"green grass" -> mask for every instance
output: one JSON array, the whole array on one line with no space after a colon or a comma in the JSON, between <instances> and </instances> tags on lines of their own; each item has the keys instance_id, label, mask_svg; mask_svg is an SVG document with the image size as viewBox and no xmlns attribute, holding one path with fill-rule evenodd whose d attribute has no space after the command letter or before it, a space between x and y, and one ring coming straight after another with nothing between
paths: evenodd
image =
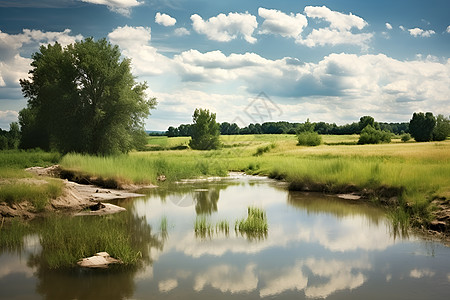
<instances>
[{"instance_id":1,"label":"green grass","mask_svg":"<svg viewBox=\"0 0 450 300\"><path fill-rule=\"evenodd\" d=\"M30 183L26 183L19 181L14 181L13 183L0 185L0 201L4 201L9 204L20 203L26 201L31 203L37 211L42 211L49 202L50 199L55 199L61 195L63 191L64 183L60 180L47 178L45 183L40 184Z\"/></svg>"},{"instance_id":2,"label":"green grass","mask_svg":"<svg viewBox=\"0 0 450 300\"><path fill-rule=\"evenodd\" d=\"M56 164L60 161L61 157L60 153L50 152L46 152L39 150L30 150L26 151L16 150L0 150L0 175L5 168L22 169L30 167L37 166L47 167Z\"/></svg>"},{"instance_id":3,"label":"green grass","mask_svg":"<svg viewBox=\"0 0 450 300\"><path fill-rule=\"evenodd\" d=\"M50 269L55 269L75 267L78 260L82 258L91 256L98 252L105 251L113 257L121 260L124 266L133 267L137 266L144 262L150 260L148 249L149 245L162 249L162 244L157 235L152 234L151 228L147 223L144 218L139 218L126 213L122 213L114 216L82 217L66 218L68 217L54 217L46 218L37 230L42 248L41 259L41 264Z\"/></svg>"},{"instance_id":4,"label":"green grass","mask_svg":"<svg viewBox=\"0 0 450 300\"><path fill-rule=\"evenodd\" d=\"M0 253L3 253L5 251L12 252L16 252L20 253L24 245L24 237L30 232L30 228L29 224L18 219L15 219L11 222L5 223L3 217L0 221Z\"/></svg>"},{"instance_id":5,"label":"green grass","mask_svg":"<svg viewBox=\"0 0 450 300\"><path fill-rule=\"evenodd\" d=\"M266 237L268 232L268 226L266 213L263 209L255 207L248 207L247 214L247 218L235 221L235 231L240 233L242 235L246 235L250 239L261 239Z\"/></svg>"},{"instance_id":6,"label":"green grass","mask_svg":"<svg viewBox=\"0 0 450 300\"><path fill-rule=\"evenodd\" d=\"M224 220L219 221L215 224L212 223L206 216L202 215L198 216L197 215L194 225L194 229L196 237L204 238L208 237L210 238L215 234L224 233L227 237L229 234L229 225L228 221Z\"/></svg>"}]
</instances>

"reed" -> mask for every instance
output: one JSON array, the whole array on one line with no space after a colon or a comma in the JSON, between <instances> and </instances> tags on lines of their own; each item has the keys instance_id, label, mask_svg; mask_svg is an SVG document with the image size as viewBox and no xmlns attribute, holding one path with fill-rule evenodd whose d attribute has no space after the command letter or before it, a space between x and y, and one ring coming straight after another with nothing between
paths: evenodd
<instances>
[{"instance_id":1,"label":"reed","mask_svg":"<svg viewBox=\"0 0 450 300\"><path fill-rule=\"evenodd\" d=\"M268 232L268 224L267 220L266 213L263 209L255 207L248 207L247 212L247 218L238 220L236 220L235 225L235 231L240 233L242 235L246 234L249 239L259 238L260 239L266 237Z\"/></svg>"}]
</instances>

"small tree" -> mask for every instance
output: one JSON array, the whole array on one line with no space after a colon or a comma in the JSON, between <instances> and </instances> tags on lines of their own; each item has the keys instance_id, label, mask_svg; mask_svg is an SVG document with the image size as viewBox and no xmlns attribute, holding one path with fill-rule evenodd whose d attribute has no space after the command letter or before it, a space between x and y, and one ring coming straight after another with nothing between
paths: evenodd
<instances>
[{"instance_id":1,"label":"small tree","mask_svg":"<svg viewBox=\"0 0 450 300\"><path fill-rule=\"evenodd\" d=\"M378 130L379 129L379 124L375 122L374 118L370 116L363 116L362 118L361 116L359 123L358 122L359 129L359 133L361 133L363 129L367 127L369 125Z\"/></svg>"},{"instance_id":2,"label":"small tree","mask_svg":"<svg viewBox=\"0 0 450 300\"><path fill-rule=\"evenodd\" d=\"M411 135L408 133L404 133L401 137L401 141L403 142L407 142L411 139Z\"/></svg>"},{"instance_id":3,"label":"small tree","mask_svg":"<svg viewBox=\"0 0 450 300\"><path fill-rule=\"evenodd\" d=\"M220 144L219 136L220 134L219 125L216 121L216 113L210 113L209 110L203 109L195 109L193 116L193 123L191 129L191 140L189 145L192 149L201 150L208 150L215 149L219 148Z\"/></svg>"},{"instance_id":4,"label":"small tree","mask_svg":"<svg viewBox=\"0 0 450 300\"><path fill-rule=\"evenodd\" d=\"M436 125L436 120L431 112L424 113L420 112L421 113L414 113L409 125L409 130L412 137L418 142L424 142L431 141L433 137L433 131Z\"/></svg>"},{"instance_id":5,"label":"small tree","mask_svg":"<svg viewBox=\"0 0 450 300\"><path fill-rule=\"evenodd\" d=\"M317 146L321 144L322 140L321 136L316 132L314 130L314 124L312 124L307 118L307 121L299 127L297 137L298 141L298 145L307 146Z\"/></svg>"},{"instance_id":6,"label":"small tree","mask_svg":"<svg viewBox=\"0 0 450 300\"><path fill-rule=\"evenodd\" d=\"M441 141L445 140L450 133L450 120L446 118L441 114L436 117L436 125L433 131L433 140L436 141Z\"/></svg>"},{"instance_id":7,"label":"small tree","mask_svg":"<svg viewBox=\"0 0 450 300\"><path fill-rule=\"evenodd\" d=\"M361 132L360 137L358 141L358 144L371 144L386 143L390 143L391 139L391 135L389 132L378 130L371 126L372 125L367 125Z\"/></svg>"}]
</instances>

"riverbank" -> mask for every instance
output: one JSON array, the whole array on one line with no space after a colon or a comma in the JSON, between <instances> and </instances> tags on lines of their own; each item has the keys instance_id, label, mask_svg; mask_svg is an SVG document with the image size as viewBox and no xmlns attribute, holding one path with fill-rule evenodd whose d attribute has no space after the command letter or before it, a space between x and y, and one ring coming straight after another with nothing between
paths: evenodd
<instances>
[{"instance_id":1,"label":"riverbank","mask_svg":"<svg viewBox=\"0 0 450 300\"><path fill-rule=\"evenodd\" d=\"M0 202L0 216L7 218L12 218L31 219L51 213L81 214L93 214L98 215L115 213L122 211L122 208L111 204L101 207L95 208L96 204L113 200L137 197L140 197L144 195L135 192L139 187L135 185L130 185L125 189L117 189L103 188L99 186L91 184L80 184L72 181L59 179L62 183L63 187L61 194L54 198L48 199L48 203L42 209L38 209L29 201L24 201L17 203ZM60 178L62 171L58 165L54 165L49 167L30 167L25 170L38 177L26 179L26 183L34 185L43 185L48 184L46 180L39 178ZM148 188L154 186L145 186Z\"/></svg>"}]
</instances>

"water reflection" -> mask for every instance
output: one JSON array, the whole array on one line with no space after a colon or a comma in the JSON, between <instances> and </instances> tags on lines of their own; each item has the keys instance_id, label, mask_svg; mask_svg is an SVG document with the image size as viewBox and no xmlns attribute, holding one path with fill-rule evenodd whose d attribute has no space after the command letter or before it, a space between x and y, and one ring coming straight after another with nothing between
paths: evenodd
<instances>
[{"instance_id":1,"label":"water reflection","mask_svg":"<svg viewBox=\"0 0 450 300\"><path fill-rule=\"evenodd\" d=\"M133 242L138 245L143 258L141 266L129 269L52 271L47 268L43 256L49 257L46 243L31 250L19 250L26 263L15 253L0 253L0 287L3 296L19 293L10 286L18 281L28 293L36 292L41 297L49 299L71 298L75 299L132 299L165 298L174 299L249 298L304 299L317 298L338 299L395 298L401 295L408 299L446 299L450 285L450 250L437 243L424 241L416 237L394 239L390 233L390 224L383 211L367 205L358 205L348 201L321 195L289 192L271 181L246 177L235 182L191 183L152 190L146 198L120 201L116 203L127 208L128 220L122 224ZM270 234L264 239L251 240L233 232L234 220L247 217L247 206L260 207L266 211ZM214 224L226 219L230 225L230 235L218 234L209 239L196 238L193 225L199 215L207 218ZM16 277L13 268L21 275Z\"/></svg>"}]
</instances>

